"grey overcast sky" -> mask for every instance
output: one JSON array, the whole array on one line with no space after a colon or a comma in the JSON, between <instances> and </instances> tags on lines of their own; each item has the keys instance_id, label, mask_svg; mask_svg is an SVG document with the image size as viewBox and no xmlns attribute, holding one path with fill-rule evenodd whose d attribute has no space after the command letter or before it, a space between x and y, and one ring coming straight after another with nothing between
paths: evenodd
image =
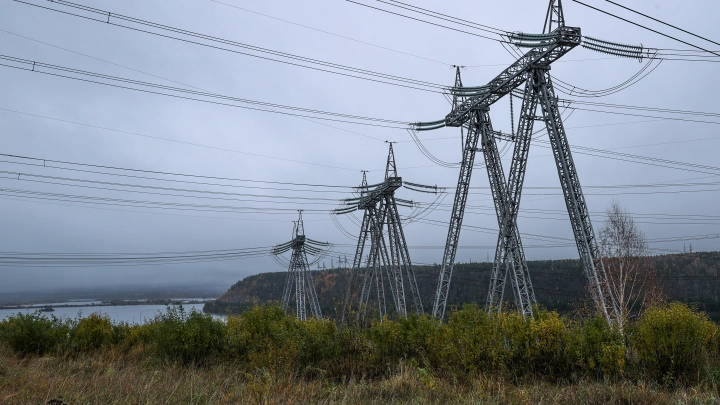
<instances>
[{"instance_id":1,"label":"grey overcast sky","mask_svg":"<svg viewBox=\"0 0 720 405\"><path fill-rule=\"evenodd\" d=\"M308 119L139 92L0 66L0 189L0 251L34 253L151 253L267 247L289 240L297 209L303 209L307 237L336 244L335 254L352 258L355 240L345 237L328 214L361 181L361 170L367 170L370 184L382 181L388 141L394 141L399 174L407 181L446 187L448 195L425 219L405 225L414 263L440 263L459 169L438 166L424 156L405 130ZM11 0L0 0L0 43L1 55L148 82L271 103L403 122L432 121L443 118L451 108L441 94L368 81L201 46L50 11ZM289 1L205 0L74 0L85 5L139 19L300 56L443 85L454 83L453 65L465 65L462 74L465 86L483 85L516 58L498 42L385 13L342 0ZM720 250L720 239L697 236L720 233L719 180L720 117L711 115L676 114L584 105L567 117L565 124L596 232L602 225L604 211L614 199L634 215L656 253L677 252L692 244L693 250ZM232 261L136 267L36 268L0 267L0 292L67 287L163 283L231 283L253 273L283 270L268 257ZM577 258L553 160L542 130L531 149L519 221L528 259ZM666 60L641 81L615 94L591 100L558 92L562 99L718 113L720 56L693 52L709 62ZM513 0L502 1L424 0L412 4L507 31L541 33L547 1ZM552 66L552 76L579 88L597 90L614 87L636 74L646 64L631 59L617 58L577 47ZM484 168L475 169L457 260L492 260L497 226ZM692 47L565 0L566 25L581 27L584 35L643 47L688 50ZM622 4L720 43L719 1L636 0ZM425 147L441 161L460 161L460 134L457 127L419 133ZM583 1L712 51L720 47L598 0ZM51 160L143 170L251 180L246 182L144 174L154 180L87 172L94 171L135 176L139 173L47 162ZM508 97L491 107L495 129L511 131ZM436 196L400 189L398 197L428 204ZM338 220L352 235L358 234L358 225L345 215ZM73 9L44 0L27 1L69 12ZM366 4L411 14L375 0L361 0ZM683 59L686 52L664 50L667 59ZM270 182L344 186L339 188L274 184ZM47 159L44 164L4 154ZM453 25L483 35L491 34Z\"/></svg>"}]
</instances>

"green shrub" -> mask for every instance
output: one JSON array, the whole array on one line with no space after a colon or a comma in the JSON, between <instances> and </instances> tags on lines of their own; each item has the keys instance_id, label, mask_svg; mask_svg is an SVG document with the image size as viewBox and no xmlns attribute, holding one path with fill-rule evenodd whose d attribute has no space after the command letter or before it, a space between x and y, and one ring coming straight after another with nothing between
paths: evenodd
<instances>
[{"instance_id":1,"label":"green shrub","mask_svg":"<svg viewBox=\"0 0 720 405\"><path fill-rule=\"evenodd\" d=\"M467 373L471 373L481 370L499 370L503 368L506 359L505 340L500 327L500 320L497 314L490 315L484 308L480 308L474 304L467 304L457 311L451 314L447 323L449 328L448 335L449 339L445 339L439 356L448 369ZM440 334L446 334L441 329Z\"/></svg>"},{"instance_id":2,"label":"green shrub","mask_svg":"<svg viewBox=\"0 0 720 405\"><path fill-rule=\"evenodd\" d=\"M337 327L333 320L315 320L299 321L276 305L255 307L238 316L230 316L226 323L194 310L187 312L180 306L172 306L143 325L114 324L107 316L93 314L85 318L62 320L37 313L13 315L0 323L0 341L22 356L65 350L75 352L121 348L142 357L148 352L172 361L200 364L223 357L232 359L250 372L287 372L311 378L376 378L394 373L404 367L459 380L467 380L486 373L515 378L569 379L626 377L642 379L651 378L661 383L694 383L706 378L719 380L718 344L720 340L717 327L703 314L694 312L685 305L675 303L667 306L648 309L641 318L628 324L623 335L600 316L573 321L556 313L538 309L534 317L525 319L516 312L492 313L475 305L467 305L451 314L446 322L440 322L428 316L414 316L373 322L369 327Z\"/></svg>"},{"instance_id":3,"label":"green shrub","mask_svg":"<svg viewBox=\"0 0 720 405\"><path fill-rule=\"evenodd\" d=\"M659 382L666 384L682 380L686 382L694 382L705 376L708 371L708 361L717 333L717 327L704 314L695 312L685 305L680 303L673 303L665 307L657 307L648 309L638 321L633 329L630 338L631 344L636 350L639 363L642 368Z\"/></svg>"},{"instance_id":4,"label":"green shrub","mask_svg":"<svg viewBox=\"0 0 720 405\"><path fill-rule=\"evenodd\" d=\"M78 320L70 332L69 346L72 350L82 352L96 349L109 344L114 343L114 327L109 317L110 316L93 313L87 317Z\"/></svg>"},{"instance_id":5,"label":"green shrub","mask_svg":"<svg viewBox=\"0 0 720 405\"><path fill-rule=\"evenodd\" d=\"M569 323L565 338L565 361L570 373L585 373L599 377L611 377L624 373L626 362L626 347L623 335L615 328L611 327L603 316L598 315L587 319L583 319L576 323Z\"/></svg>"},{"instance_id":6,"label":"green shrub","mask_svg":"<svg viewBox=\"0 0 720 405\"><path fill-rule=\"evenodd\" d=\"M255 306L239 316L229 316L227 323L227 331L229 351L232 356L242 361L247 362L251 368L284 369L291 369L297 366L298 353L300 341L300 321L293 317L285 315L284 311L276 305L268 306Z\"/></svg>"},{"instance_id":7,"label":"green shrub","mask_svg":"<svg viewBox=\"0 0 720 405\"><path fill-rule=\"evenodd\" d=\"M527 336L527 342L526 355L520 359L522 364L526 365L526 371L550 376L561 375L565 368L565 342L567 333L569 333L566 319L560 317L558 313L540 309L536 309L535 316L526 320Z\"/></svg>"},{"instance_id":8,"label":"green shrub","mask_svg":"<svg viewBox=\"0 0 720 405\"><path fill-rule=\"evenodd\" d=\"M133 338L133 331L141 326L139 325L131 325L127 322L121 322L117 323L113 323L112 328L111 345L124 345L129 346L136 342Z\"/></svg>"},{"instance_id":9,"label":"green shrub","mask_svg":"<svg viewBox=\"0 0 720 405\"><path fill-rule=\"evenodd\" d=\"M166 312L157 314L148 327L146 338L155 352L160 356L166 359L180 361L184 363L202 363L211 357L219 355L224 347L225 335L225 326L223 322L215 319L209 314L204 314L194 309L189 312L185 311L182 306L168 306Z\"/></svg>"},{"instance_id":10,"label":"green shrub","mask_svg":"<svg viewBox=\"0 0 720 405\"><path fill-rule=\"evenodd\" d=\"M395 364L400 359L411 359L416 362L422 361L428 352L428 340L432 335L436 322L430 320L426 317L419 317L414 314L405 318L400 318L396 320L387 320L373 322L368 332L367 338L371 340L379 365Z\"/></svg>"},{"instance_id":11,"label":"green shrub","mask_svg":"<svg viewBox=\"0 0 720 405\"><path fill-rule=\"evenodd\" d=\"M322 370L329 368L331 362L335 362L341 355L341 348L339 342L336 325L331 320L320 320L311 319L300 323L298 350L297 352L299 365L304 369L310 367Z\"/></svg>"},{"instance_id":12,"label":"green shrub","mask_svg":"<svg viewBox=\"0 0 720 405\"><path fill-rule=\"evenodd\" d=\"M51 352L59 349L66 343L69 330L69 325L53 315L49 318L45 316L39 311L32 313L19 313L11 316L0 322L0 340L4 341L7 345L20 355L29 355L34 354L39 355Z\"/></svg>"}]
</instances>

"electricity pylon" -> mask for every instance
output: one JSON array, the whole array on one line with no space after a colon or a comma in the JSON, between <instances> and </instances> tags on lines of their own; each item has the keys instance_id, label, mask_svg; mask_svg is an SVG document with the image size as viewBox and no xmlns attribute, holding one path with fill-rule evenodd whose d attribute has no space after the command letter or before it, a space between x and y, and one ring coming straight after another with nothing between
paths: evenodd
<instances>
[{"instance_id":1,"label":"electricity pylon","mask_svg":"<svg viewBox=\"0 0 720 405\"><path fill-rule=\"evenodd\" d=\"M516 222L534 121L541 120L545 122L576 243L583 267L595 304L609 323L614 323L618 316L617 308L597 246L588 211L568 143L549 71L550 65L582 42L581 28L565 26L561 0L550 0L542 34L515 33L507 35L514 45L531 49L486 85L477 87L455 87L451 89L453 96L453 109L443 120L414 124L414 130L430 130L447 126L467 129L457 189L432 314L440 320L444 317L450 284L477 146L480 140L486 162L500 229L488 300L488 310L500 310L507 277L511 276L517 305L525 317L532 314L533 293ZM489 106L525 83L522 109L517 135L511 138L515 143L510 171L506 184L494 140L504 135L492 130L489 115ZM541 107L542 117L535 116L538 103Z\"/></svg>"},{"instance_id":2,"label":"electricity pylon","mask_svg":"<svg viewBox=\"0 0 720 405\"><path fill-rule=\"evenodd\" d=\"M283 291L282 301L282 307L285 312L289 312L289 304L294 288L296 301L296 315L299 320L307 320L307 306L309 305L313 316L318 319L322 319L321 311L312 276L307 258L306 247L306 243L324 245L311 240L305 237L302 216L302 211L299 211L299 217L297 222L294 222L293 229L293 239L289 242L276 246L273 250L273 255L278 255L292 249L292 253L288 269L288 273ZM313 246L312 249L318 249Z\"/></svg>"},{"instance_id":3,"label":"electricity pylon","mask_svg":"<svg viewBox=\"0 0 720 405\"><path fill-rule=\"evenodd\" d=\"M402 178L398 177L392 143L390 143L384 182L374 186L368 186L364 171L359 198L344 200L351 207L337 210L337 215L363 209L364 213L352 268L350 272L342 316L342 322L346 321L353 304L355 293L359 283L360 291L357 309L359 320L363 320L367 312L373 285L377 295L378 313L381 318L387 314L384 286L386 277L396 313L401 316L407 316L407 310L405 288L405 279L408 283L415 313L423 314L423 309L417 284L402 226L397 205L406 205L411 202L395 199L394 192L403 185ZM368 238L370 238L370 249L365 268L361 268L363 255Z\"/></svg>"},{"instance_id":4,"label":"electricity pylon","mask_svg":"<svg viewBox=\"0 0 720 405\"><path fill-rule=\"evenodd\" d=\"M533 305L536 301L519 235L516 228L510 241L510 250L503 243L502 235L513 230L509 226L510 217L506 207L515 199L509 195L510 187L506 185L502 164L496 141L497 137L515 141L514 135L509 136L493 130L489 114L487 109L480 109L460 128L467 127L468 137L471 147L467 150L463 147L464 153L473 154L477 151L476 145L479 141L482 150L500 231L495 257L488 296L487 307L490 311L500 311L503 301L507 275L511 276L512 288L517 306L523 316L532 316L533 310ZM462 91L453 91L453 109L464 102L465 98ZM455 89L463 89L460 71L460 67L456 67ZM466 176L468 185L472 167L465 172L461 172L461 176ZM456 205L459 202L456 194ZM520 188L513 188L516 192ZM452 236L459 236L457 232ZM457 238L452 241L457 243Z\"/></svg>"}]
</instances>

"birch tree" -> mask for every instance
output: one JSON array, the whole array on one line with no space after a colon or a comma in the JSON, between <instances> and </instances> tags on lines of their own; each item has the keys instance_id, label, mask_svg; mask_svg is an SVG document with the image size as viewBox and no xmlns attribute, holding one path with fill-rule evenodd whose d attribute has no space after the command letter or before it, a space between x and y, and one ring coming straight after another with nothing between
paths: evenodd
<instances>
[{"instance_id":1,"label":"birch tree","mask_svg":"<svg viewBox=\"0 0 720 405\"><path fill-rule=\"evenodd\" d=\"M644 233L637 226L633 217L616 202L613 202L606 212L606 220L600 232L600 247L606 273L620 313L619 325L622 330L629 318L639 316L645 308L662 300L662 296Z\"/></svg>"}]
</instances>

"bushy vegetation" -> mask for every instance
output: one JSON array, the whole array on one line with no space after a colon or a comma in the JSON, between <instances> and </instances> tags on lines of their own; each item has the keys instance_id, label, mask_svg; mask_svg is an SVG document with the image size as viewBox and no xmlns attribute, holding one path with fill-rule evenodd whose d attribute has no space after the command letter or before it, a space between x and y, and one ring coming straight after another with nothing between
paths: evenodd
<instances>
[{"instance_id":1,"label":"bushy vegetation","mask_svg":"<svg viewBox=\"0 0 720 405\"><path fill-rule=\"evenodd\" d=\"M551 382L564 381L571 383L582 380L652 380L661 386L705 383L714 385L720 369L718 325L682 304L675 303L647 310L643 316L628 325L622 334L608 326L602 318L573 319L540 309L532 319L524 319L516 313L490 314L475 305L467 305L451 314L446 322L440 323L429 317L411 317L374 323L368 328L339 327L331 320L299 321L276 306L257 306L239 315L220 320L196 311L187 312L181 307L171 307L143 325L114 324L106 317L94 315L81 319L62 320L38 314L18 314L0 322L0 341L20 356L31 358L37 355L58 354L72 357L88 351L140 354L139 358L157 359L173 364L203 366L230 364L249 373L287 373L309 379L321 377L336 381L352 379L376 379L391 376L410 366L425 383L432 385L439 379L451 381L471 381L479 375L492 375L502 379L515 381L530 378Z\"/></svg>"}]
</instances>

